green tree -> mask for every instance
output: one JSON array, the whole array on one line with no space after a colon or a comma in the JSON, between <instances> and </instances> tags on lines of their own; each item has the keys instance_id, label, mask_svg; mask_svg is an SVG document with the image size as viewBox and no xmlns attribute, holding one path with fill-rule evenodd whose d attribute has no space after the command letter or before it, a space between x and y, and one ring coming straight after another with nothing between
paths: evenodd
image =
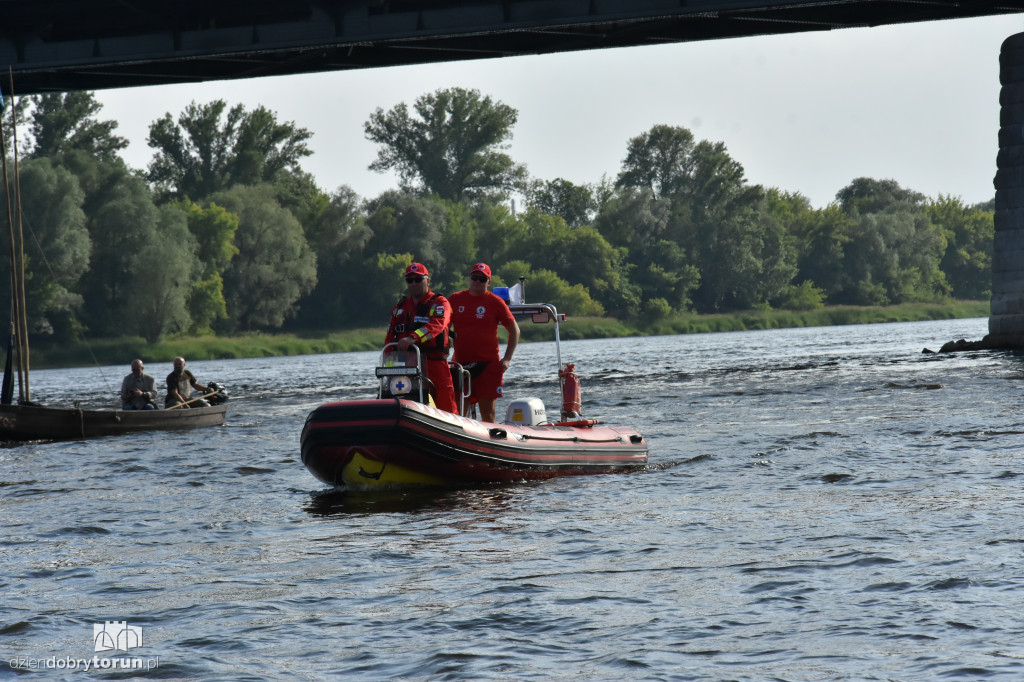
<instances>
[{"instance_id":1,"label":"green tree","mask_svg":"<svg viewBox=\"0 0 1024 682\"><path fill-rule=\"evenodd\" d=\"M321 268L322 283L306 302L308 309L297 322L306 326L376 324L386 324L387 313L406 289L401 275L411 261L423 262L431 270L431 289L441 293L448 293L455 282L462 283L465 275L447 266L449 257L466 258L466 247L460 243L448 256L444 246L451 215L458 215L463 224L455 228L455 232L471 234L472 227L459 212L458 207L433 197L422 197L399 191L386 191L377 198L361 203L351 189L345 188L332 197L331 208L325 215L326 221L311 231L311 240L318 253L327 259Z\"/></svg>"},{"instance_id":2,"label":"green tree","mask_svg":"<svg viewBox=\"0 0 1024 682\"><path fill-rule=\"evenodd\" d=\"M158 211L143 180L129 170L117 153L128 143L113 133L116 122L96 120L101 107L90 93L47 94L33 98L32 126L33 156L50 160L73 173L82 191L82 204L91 243L90 266L76 287L86 301L80 317L91 332L100 335L140 334L152 341L168 330L176 331L188 323L184 305L195 258L193 241L178 229L185 221L177 214Z\"/></svg>"},{"instance_id":3,"label":"green tree","mask_svg":"<svg viewBox=\"0 0 1024 682\"><path fill-rule=\"evenodd\" d=\"M585 287L579 284L570 284L551 270L541 268L534 270L530 264L524 261L510 261L498 267L497 274L501 281L510 284L517 283L520 276L526 277L527 301L537 303L541 302L554 304L559 312L567 315L584 316L600 316L606 312L599 302L592 299Z\"/></svg>"},{"instance_id":4,"label":"green tree","mask_svg":"<svg viewBox=\"0 0 1024 682\"><path fill-rule=\"evenodd\" d=\"M665 125L655 125L648 131L630 140L627 146L627 154L616 182L617 186L651 190L656 197L671 197L691 183L695 170L695 140L693 134L685 128Z\"/></svg>"},{"instance_id":5,"label":"green tree","mask_svg":"<svg viewBox=\"0 0 1024 682\"><path fill-rule=\"evenodd\" d=\"M20 156L28 156L32 154L33 142L24 138L24 132L30 119L31 99L26 97L13 98L9 96L2 96L3 114L0 118L0 122L6 147L5 151L10 159L16 144Z\"/></svg>"},{"instance_id":6,"label":"green tree","mask_svg":"<svg viewBox=\"0 0 1024 682\"><path fill-rule=\"evenodd\" d=\"M690 307L692 294L700 282L700 272L690 260L677 234L680 216L674 216L670 199L655 198L654 191L648 188L638 189L630 187L616 192L604 202L602 209L595 221L595 227L612 245L627 250L625 260L631 268L629 275L633 286L626 288L627 294L621 305L610 306L614 311L635 315L644 309L642 303L654 299L664 300L676 311L685 311Z\"/></svg>"},{"instance_id":7,"label":"green tree","mask_svg":"<svg viewBox=\"0 0 1024 682\"><path fill-rule=\"evenodd\" d=\"M746 184L742 165L730 157L723 143L695 142L692 133L684 128L659 125L629 141L627 155L617 181L618 190L649 191L650 199L644 200L654 208L653 200L668 201L668 208L657 206L657 220L646 221L643 249L630 249L630 262L648 271L652 284L665 279L664 275L686 264L697 267L700 282L691 299L701 313L748 306L783 295L795 271L795 254L784 229L765 209L763 188ZM677 294L651 293L673 303L695 278L688 276L678 279ZM622 218L602 223L602 233L626 230ZM654 249L671 260L660 263ZM617 208L608 199L601 211ZM667 248L674 243L682 252Z\"/></svg>"},{"instance_id":8,"label":"green tree","mask_svg":"<svg viewBox=\"0 0 1024 682\"><path fill-rule=\"evenodd\" d=\"M493 194L504 196L525 184L526 171L501 150L507 148L518 113L512 107L483 96L476 90L449 88L420 96L414 104L415 115L404 102L386 112L379 107L364 125L366 137L381 146L376 159L369 168L380 172L397 171L403 189L439 196L453 202Z\"/></svg>"},{"instance_id":9,"label":"green tree","mask_svg":"<svg viewBox=\"0 0 1024 682\"><path fill-rule=\"evenodd\" d=\"M156 342L166 334L173 334L190 329L192 322L189 310L190 297L194 288L193 279L202 266L196 255L195 238L189 231L187 217L177 206L166 205L157 210L155 229L130 264L130 278L139 284L131 288L128 294L127 308L132 314L131 322L126 320L126 329L140 334L150 343Z\"/></svg>"},{"instance_id":10,"label":"green tree","mask_svg":"<svg viewBox=\"0 0 1024 682\"><path fill-rule=\"evenodd\" d=\"M837 193L837 204L848 217L842 238L841 291L829 294L833 302L874 305L915 301L933 301L949 295L949 286L938 264L946 248L946 239L941 230L933 225L925 209L924 195L900 187L895 181L858 178ZM814 280L824 286L824 281Z\"/></svg>"},{"instance_id":11,"label":"green tree","mask_svg":"<svg viewBox=\"0 0 1024 682\"><path fill-rule=\"evenodd\" d=\"M576 228L591 223L597 208L593 190L585 185L576 185L562 178L551 181L537 181L532 184L527 196L527 206L544 214L560 216L571 227Z\"/></svg>"},{"instance_id":12,"label":"green tree","mask_svg":"<svg viewBox=\"0 0 1024 682\"><path fill-rule=\"evenodd\" d=\"M441 252L445 254L445 265L444 272L439 272L436 281L440 291L450 293L467 287L467 275L474 264L479 261L478 250L476 246L478 240L476 222L473 217L471 208L464 203L456 203L439 200L447 214L439 245Z\"/></svg>"},{"instance_id":13,"label":"green tree","mask_svg":"<svg viewBox=\"0 0 1024 682\"><path fill-rule=\"evenodd\" d=\"M922 208L926 198L923 194L903 188L894 180L889 179L883 180L862 177L853 180L849 185L841 189L836 195L836 199L841 207L849 214L861 214L878 213L896 204L904 205L913 210Z\"/></svg>"},{"instance_id":14,"label":"green tree","mask_svg":"<svg viewBox=\"0 0 1024 682\"><path fill-rule=\"evenodd\" d=\"M224 285L223 274L230 262L239 252L233 241L239 225L239 216L212 202L206 208L185 199L170 205L179 209L185 216L188 230L195 245L195 254L198 259L198 269L194 276L195 281L187 295L187 305L191 320L188 330L194 333L209 333L215 321L227 319L227 305L224 296Z\"/></svg>"},{"instance_id":15,"label":"green tree","mask_svg":"<svg viewBox=\"0 0 1024 682\"><path fill-rule=\"evenodd\" d=\"M410 253L379 253L369 260L369 267L365 270L366 282L369 286L372 293L368 301L373 301L374 322L383 326L387 326L389 311L401 297L406 295L406 288L402 276L409 263L415 260L415 256ZM431 290L438 290L433 285Z\"/></svg>"},{"instance_id":16,"label":"green tree","mask_svg":"<svg viewBox=\"0 0 1024 682\"><path fill-rule=\"evenodd\" d=\"M227 304L224 294L224 281L221 273L216 272L196 282L188 293L187 306L190 320L188 331L194 334L214 334L213 326L216 321L228 319Z\"/></svg>"},{"instance_id":17,"label":"green tree","mask_svg":"<svg viewBox=\"0 0 1024 682\"><path fill-rule=\"evenodd\" d=\"M150 125L148 144L156 151L148 170L147 177L161 195L198 201L237 184L253 184L273 181L278 174L286 171L299 172L301 159L312 153L305 142L312 136L308 130L296 127L293 122L278 123L274 114L261 106L248 113L241 104L228 109L225 101L218 100L205 104L190 103L175 122L169 112Z\"/></svg>"},{"instance_id":18,"label":"green tree","mask_svg":"<svg viewBox=\"0 0 1024 682\"><path fill-rule=\"evenodd\" d=\"M825 290L814 286L810 280L805 280L799 285L790 286L789 290L781 302L780 307L790 310L814 310L823 308L824 304Z\"/></svg>"},{"instance_id":19,"label":"green tree","mask_svg":"<svg viewBox=\"0 0 1024 682\"><path fill-rule=\"evenodd\" d=\"M798 254L798 272L795 280L812 282L823 289L829 302L836 303L851 299L846 293L855 290L853 274L847 271L846 258L846 247L851 242L855 222L836 202L820 210L812 210L808 203L805 208L794 213L789 224L789 231L796 237Z\"/></svg>"},{"instance_id":20,"label":"green tree","mask_svg":"<svg viewBox=\"0 0 1024 682\"><path fill-rule=\"evenodd\" d=\"M274 113L262 106L258 106L251 111L243 113L239 119L237 136L233 139L232 152L227 174L233 183L251 185L273 181L279 174L291 171L298 172L300 159L313 154L306 144L313 134L305 128L297 128L294 122L279 123ZM305 175L307 182L311 178Z\"/></svg>"},{"instance_id":21,"label":"green tree","mask_svg":"<svg viewBox=\"0 0 1024 682\"><path fill-rule=\"evenodd\" d=\"M521 257L515 253L517 243L509 237L517 230L518 220L512 213L508 205L488 202L476 202L469 207L474 222L476 235L476 261L492 264L492 273L498 261Z\"/></svg>"},{"instance_id":22,"label":"green tree","mask_svg":"<svg viewBox=\"0 0 1024 682\"><path fill-rule=\"evenodd\" d=\"M185 214L188 229L196 242L196 253L202 265L202 276L207 277L216 273L221 273L239 252L234 240L239 224L239 216L212 201L205 207L186 199L176 204Z\"/></svg>"},{"instance_id":23,"label":"green tree","mask_svg":"<svg viewBox=\"0 0 1024 682\"><path fill-rule=\"evenodd\" d=\"M319 188L312 174L299 170L284 169L276 172L272 180L278 202L295 216L307 231L314 229L316 224L329 209L333 197ZM349 189L343 187L338 190Z\"/></svg>"},{"instance_id":24,"label":"green tree","mask_svg":"<svg viewBox=\"0 0 1024 682\"><path fill-rule=\"evenodd\" d=\"M941 195L937 199L929 201L925 207L925 213L936 227L941 230L946 240L946 248L940 262L940 267L946 277L955 298L966 299L983 299L991 297L991 272L994 236L994 210L983 205L967 206L958 198Z\"/></svg>"},{"instance_id":25,"label":"green tree","mask_svg":"<svg viewBox=\"0 0 1024 682\"><path fill-rule=\"evenodd\" d=\"M87 223L92 244L90 269L81 281L81 292L86 301L83 320L92 334L99 336L119 336L125 334L138 334L153 339L163 332L152 332L155 321L177 328L178 319L151 320L134 308L133 294L136 290L153 288L153 277L163 277L163 264L153 271L152 245L158 243L164 246L163 260L168 263L190 263L183 271L168 276L187 279L193 276L192 262L195 257L195 241L190 239L167 243L157 235L162 225L175 225L171 218L162 214L153 203L152 196L143 180L129 171L123 164L93 163L77 154L64 156L76 161L77 173L87 187Z\"/></svg>"},{"instance_id":26,"label":"green tree","mask_svg":"<svg viewBox=\"0 0 1024 682\"><path fill-rule=\"evenodd\" d=\"M348 325L373 325L387 328L389 312L395 304L407 292L402 275L407 265L417 259L413 254L406 252L380 252L365 254L352 261L342 274L338 304ZM431 290L444 292L432 284ZM383 344L383 332L380 340Z\"/></svg>"},{"instance_id":27,"label":"green tree","mask_svg":"<svg viewBox=\"0 0 1024 682\"><path fill-rule=\"evenodd\" d=\"M340 266L361 250L371 236L370 230L365 225L361 198L351 187L343 185L328 197L327 206L317 214L316 220L304 224L308 241L316 253L321 268Z\"/></svg>"},{"instance_id":28,"label":"green tree","mask_svg":"<svg viewBox=\"0 0 1024 682\"><path fill-rule=\"evenodd\" d=\"M700 267L702 285L695 294L698 310L709 311L724 309L747 309L757 304L777 299L785 294L796 271L796 255L783 227L766 212L753 209L739 214L733 214L716 225L714 240L706 243Z\"/></svg>"},{"instance_id":29,"label":"green tree","mask_svg":"<svg viewBox=\"0 0 1024 682\"><path fill-rule=\"evenodd\" d=\"M763 233L771 224L757 219L764 191L759 187L746 185L743 166L730 157L723 143L700 141L692 150L689 176L680 183L673 195L673 216L670 233L684 248L701 273L701 285L693 297L700 311L711 312L724 308L747 307L754 301L763 300L762 292L753 293L754 281L764 274L757 262L762 257L762 248L771 249L777 239Z\"/></svg>"},{"instance_id":30,"label":"green tree","mask_svg":"<svg viewBox=\"0 0 1024 682\"><path fill-rule=\"evenodd\" d=\"M362 288L358 280L365 248L373 234L367 225L361 199L351 187L341 186L329 198L328 206L312 221L304 224L308 241L316 256L317 266L317 283L314 289L302 302L296 321L296 326L308 328L335 328L347 326L364 313L358 304L354 293Z\"/></svg>"},{"instance_id":31,"label":"green tree","mask_svg":"<svg viewBox=\"0 0 1024 682\"><path fill-rule=\"evenodd\" d=\"M47 159L30 159L21 164L20 179L26 274L27 315L31 332L57 335L65 339L76 330L73 320L83 300L76 292L81 278L89 266L90 237L86 229L86 219L82 207L84 196L75 176L66 169ZM11 301L10 259L3 257L0 261L0 285L4 301ZM6 199L0 196L0 202L6 215Z\"/></svg>"},{"instance_id":32,"label":"green tree","mask_svg":"<svg viewBox=\"0 0 1024 682\"><path fill-rule=\"evenodd\" d=\"M849 304L882 305L915 301L932 301L947 296L950 290L938 265L946 244L942 235L923 214L891 208L883 212L863 215L857 220L844 259L852 282L856 283L856 290L847 292Z\"/></svg>"},{"instance_id":33,"label":"green tree","mask_svg":"<svg viewBox=\"0 0 1024 682\"><path fill-rule=\"evenodd\" d=\"M506 235L505 250L497 257L498 262L520 258L528 262L535 268L552 272L565 281L583 286L590 296L618 312L629 307L635 293L629 282L628 269L623 262L626 252L613 246L594 228L585 226L573 229L559 216L548 215L532 210L519 215L513 227Z\"/></svg>"},{"instance_id":34,"label":"green tree","mask_svg":"<svg viewBox=\"0 0 1024 682\"><path fill-rule=\"evenodd\" d=\"M372 235L364 248L364 252L371 255L382 253L395 253L397 248L413 252L413 260L424 263L430 270L435 287L441 285L442 273L446 273L446 257L441 247L448 217L448 212L443 204L437 200L397 191L386 191L375 199L368 201L366 223Z\"/></svg>"},{"instance_id":35,"label":"green tree","mask_svg":"<svg viewBox=\"0 0 1024 682\"><path fill-rule=\"evenodd\" d=\"M84 92L53 93L29 97L32 104L31 123L32 146L30 156L35 157L59 157L72 150L81 150L102 161L111 162L119 159L118 153L128 146L128 140L113 133L119 124L114 120L100 121L95 118L103 106L96 101L92 92Z\"/></svg>"},{"instance_id":36,"label":"green tree","mask_svg":"<svg viewBox=\"0 0 1024 682\"><path fill-rule=\"evenodd\" d=\"M212 195L209 200L239 216L239 223L234 242L239 251L224 270L224 292L229 318L217 327L224 330L253 330L276 329L297 312L297 302L316 285L316 258L309 246L301 226L292 214L278 204L269 186L238 186Z\"/></svg>"}]
</instances>

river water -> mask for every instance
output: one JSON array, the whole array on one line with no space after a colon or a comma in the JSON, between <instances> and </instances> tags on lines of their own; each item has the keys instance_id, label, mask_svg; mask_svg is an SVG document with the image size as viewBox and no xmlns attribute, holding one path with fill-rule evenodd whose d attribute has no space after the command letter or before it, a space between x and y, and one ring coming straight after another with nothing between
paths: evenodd
<instances>
[{"instance_id":1,"label":"river water","mask_svg":"<svg viewBox=\"0 0 1024 682\"><path fill-rule=\"evenodd\" d=\"M1 677L36 666L47 679L126 678L229 680L341 679L352 680L621 680L1021 679L1024 675L1024 418L1020 415L1024 359L1008 352L923 355L949 340L984 336L986 319L564 342L562 358L575 363L582 379L585 415L639 428L651 442L650 466L642 472L457 490L361 493L327 490L300 464L299 435L305 415L321 401L372 396L374 352L189 363L199 380L223 382L232 394L226 427L194 431L0 448ZM87 404L114 394L129 366L33 373L33 398L58 405L75 389ZM553 343L521 345L505 383L508 395L536 395L557 410ZM141 646L97 652L93 635L121 628L143 636ZM114 672L119 661L146 668ZM159 379L172 368L149 365Z\"/></svg>"}]
</instances>

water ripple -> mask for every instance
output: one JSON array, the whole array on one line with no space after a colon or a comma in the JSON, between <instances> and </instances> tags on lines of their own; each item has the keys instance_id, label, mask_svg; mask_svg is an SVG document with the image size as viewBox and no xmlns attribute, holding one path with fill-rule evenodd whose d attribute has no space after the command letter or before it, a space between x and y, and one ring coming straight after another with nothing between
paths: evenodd
<instances>
[{"instance_id":1,"label":"water ripple","mask_svg":"<svg viewBox=\"0 0 1024 682\"><path fill-rule=\"evenodd\" d=\"M1022 678L1020 614L1024 608L1019 509L1023 506L1024 434L1015 397L1024 358L1000 353L922 357L920 347L984 334L983 320L564 343L562 355L583 372L585 410L610 422L637 425L652 443L650 466L632 474L448 490L359 493L322 488L300 465L297 436L306 413L324 400L366 397L375 353L189 363L200 379L212 377L231 387L230 422L223 429L55 444L32 443L0 449L0 518L8 532L1 552L5 606L0 631L11 657L94 656L93 624L127 620L147 633L140 654L161 660L146 678L232 680L324 679L749 680ZM522 344L505 386L558 404L549 344ZM34 374L41 396L60 396L69 384L106 401L91 370Z\"/></svg>"}]
</instances>

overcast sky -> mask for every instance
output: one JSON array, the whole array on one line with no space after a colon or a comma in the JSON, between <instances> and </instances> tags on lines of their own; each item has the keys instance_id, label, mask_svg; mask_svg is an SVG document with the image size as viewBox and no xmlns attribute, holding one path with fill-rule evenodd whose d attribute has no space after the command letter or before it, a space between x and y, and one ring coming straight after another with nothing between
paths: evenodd
<instances>
[{"instance_id":1,"label":"overcast sky","mask_svg":"<svg viewBox=\"0 0 1024 682\"><path fill-rule=\"evenodd\" d=\"M386 109L444 87L475 88L520 112L509 153L536 178L589 183L618 174L628 141L659 123L687 127L699 138L724 143L732 157L744 166L748 182L805 194L816 208L826 206L840 189L857 177L888 178L929 196L954 195L971 204L992 199L999 126L999 49L1004 38L1024 30L1024 14L975 19L561 54L182 85L98 91L102 118L119 121L118 133L131 140L124 157L131 166L145 169L153 155L146 143L150 123L169 112L175 117L192 101L203 103L219 98L251 108L261 104L314 134L309 144L315 153L302 164L328 192L345 183L366 199L398 185L394 177L368 171L377 147L365 138L363 124L377 107Z\"/></svg>"}]
</instances>

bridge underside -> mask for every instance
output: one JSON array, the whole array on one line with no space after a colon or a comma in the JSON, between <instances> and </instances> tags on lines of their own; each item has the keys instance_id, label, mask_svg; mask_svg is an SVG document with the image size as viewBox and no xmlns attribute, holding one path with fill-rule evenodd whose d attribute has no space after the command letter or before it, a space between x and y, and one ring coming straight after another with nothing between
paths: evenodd
<instances>
[{"instance_id":1,"label":"bridge underside","mask_svg":"<svg viewBox=\"0 0 1024 682\"><path fill-rule=\"evenodd\" d=\"M10 65L18 94L180 83L546 53L860 27L1023 12L1024 0L813 0L174 0L0 0L0 65Z\"/></svg>"}]
</instances>

